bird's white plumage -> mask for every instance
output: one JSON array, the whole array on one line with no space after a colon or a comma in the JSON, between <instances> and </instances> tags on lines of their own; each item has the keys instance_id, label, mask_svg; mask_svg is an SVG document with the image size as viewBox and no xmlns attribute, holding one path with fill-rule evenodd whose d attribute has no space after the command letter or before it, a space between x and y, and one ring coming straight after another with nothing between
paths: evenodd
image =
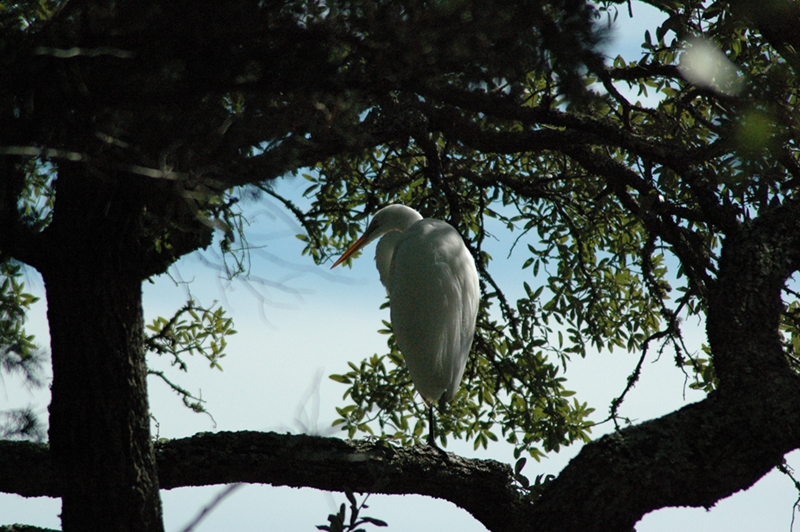
<instances>
[{"instance_id":1,"label":"bird's white plumage","mask_svg":"<svg viewBox=\"0 0 800 532\"><path fill-rule=\"evenodd\" d=\"M395 247L389 274L391 320L398 347L403 354L416 389L428 403L453 399L459 387L472 343L478 306L478 279L473 260L456 230L445 222L433 219L421 219L403 232Z\"/></svg>"},{"instance_id":2,"label":"bird's white plumage","mask_svg":"<svg viewBox=\"0 0 800 532\"><path fill-rule=\"evenodd\" d=\"M378 211L363 235L333 266L337 265L373 240L382 236L376 250L376 263L381 279L389 294L392 324L396 341L404 357L414 385L427 404L432 404L441 400L450 401L455 396L463 375L473 338L479 301L479 281L473 259L457 231L447 223L436 219L423 219L414 209L401 205L391 205Z\"/></svg>"}]
</instances>

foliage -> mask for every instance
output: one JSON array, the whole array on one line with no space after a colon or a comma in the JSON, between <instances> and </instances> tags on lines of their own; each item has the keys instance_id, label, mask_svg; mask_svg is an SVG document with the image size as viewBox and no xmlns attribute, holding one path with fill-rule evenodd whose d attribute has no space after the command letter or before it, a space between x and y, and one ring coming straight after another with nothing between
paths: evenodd
<instances>
[{"instance_id":1,"label":"foliage","mask_svg":"<svg viewBox=\"0 0 800 532\"><path fill-rule=\"evenodd\" d=\"M343 143L352 149L333 151L305 173L310 206L305 213L286 198L279 198L305 225L306 252L320 263L354 239L371 213L395 200L450 222L463 234L480 267L483 297L475 348L461 393L442 418L441 443L449 436L470 439L477 448L502 437L533 457L589 437L591 408L566 389L563 374L572 357L619 349L647 353L652 341L674 349L676 361L699 379L691 385L709 391L713 386L713 361L688 352L681 343L680 321L704 311L705 281L713 276L725 219L740 220L759 215L792 194L791 177L764 163L777 158L790 168L796 158L781 139L792 139L795 125L789 119L796 99L793 73L766 41L720 4L659 5L666 19L655 32L645 32L642 57L634 63L617 56L607 68L593 47L604 40L599 21L618 17L613 1L571 14L565 5L551 4L545 18L565 26L555 35L534 6L492 2L465 15L458 1L425 8L420 3L396 2L289 3L270 15L277 21L296 21L317 40L301 38L291 61L307 60L309 69L274 85L262 85L266 73L215 64L224 80L235 75L240 84L207 109L236 141L249 140L248 160L258 161L291 145L296 136L323 146ZM338 424L350 434L379 432L405 443L418 442L426 423L391 335L386 353L369 357L333 379L348 385ZM229 275L247 273L247 245L234 246L235 234L242 238L247 222L232 209L237 200L218 185L230 177L215 166L197 186L178 172L173 174L194 219L224 232L221 243ZM709 34L747 83L731 83L747 92L719 92L687 83L679 71L686 37ZM512 251L531 274L518 298L496 283L486 243L500 229L513 235ZM179 369L184 367L178 354L196 343L212 337L203 316L194 326L160 318L147 346L157 353L171 352ZM44 164L32 158L25 207L31 226L46 227L53 199ZM203 163L203 151L192 138L161 156L173 166ZM270 126L265 130L246 130L248 112L258 114ZM708 216L710 196L726 206L724 215ZM172 231L154 240L157 251L169 248ZM201 403L161 375L195 409ZM383 141L359 147L366 131ZM257 168L238 161L230 166L246 174ZM534 26L538 31L519 41L519 28ZM313 69L332 91L307 77ZM217 356L214 339L207 354L213 367ZM64 142L59 149L85 152ZM483 34L485 42L460 37ZM583 64L578 88L575 66ZM283 170L301 167L303 157ZM608 167L624 177L609 178ZM145 143L131 136L124 143ZM258 187L276 195L264 182ZM285 95L277 104L275 90Z\"/></svg>"},{"instance_id":2,"label":"foliage","mask_svg":"<svg viewBox=\"0 0 800 532\"><path fill-rule=\"evenodd\" d=\"M29 408L0 411L0 439L9 440L19 439L41 442L46 440L46 427L39 417Z\"/></svg>"},{"instance_id":3,"label":"foliage","mask_svg":"<svg viewBox=\"0 0 800 532\"><path fill-rule=\"evenodd\" d=\"M222 370L218 360L225 356L226 337L236 333L231 318L225 318L225 311L221 306L205 308L199 306L192 300L190 300L168 320L162 317L157 318L147 327L153 334L146 338L145 342L148 349L159 355L170 354L173 358L172 365L177 365L183 371L187 371L187 367L180 355L187 354L200 354L208 360L211 368Z\"/></svg>"},{"instance_id":4,"label":"foliage","mask_svg":"<svg viewBox=\"0 0 800 532\"><path fill-rule=\"evenodd\" d=\"M0 366L4 374L19 375L27 386L37 388L44 386L44 367L48 360L47 354L34 343L34 336L27 333L24 327L27 313L38 298L25 291L25 284L21 280L24 275L21 266L13 261L0 262ZM0 439L26 439L43 442L46 438L46 425L31 408L0 411Z\"/></svg>"},{"instance_id":5,"label":"foliage","mask_svg":"<svg viewBox=\"0 0 800 532\"><path fill-rule=\"evenodd\" d=\"M347 509L344 503L340 504L339 511L335 514L330 514L328 517L329 524L316 526L318 530L322 530L330 532L365 532L365 528L359 528L366 524L370 524L379 527L385 527L389 525L385 522L375 518L359 515L361 510L369 508L366 504L368 497L368 494L360 504L354 494L348 490L344 492L350 504L350 518L347 517Z\"/></svg>"},{"instance_id":6,"label":"foliage","mask_svg":"<svg viewBox=\"0 0 800 532\"><path fill-rule=\"evenodd\" d=\"M232 318L226 318L224 309L220 306L206 308L199 306L193 300L189 300L168 320L160 316L146 327L152 333L144 339L146 348L154 354L172 356L171 364L184 372L189 370L183 355L200 355L208 361L210 368L222 371L220 360L225 356L226 338L235 333ZM158 377L180 396L185 405L196 412L208 413L203 405L203 400L172 381L164 372L150 369L149 373Z\"/></svg>"},{"instance_id":7,"label":"foliage","mask_svg":"<svg viewBox=\"0 0 800 532\"><path fill-rule=\"evenodd\" d=\"M9 155L28 155L21 203L26 214L16 221L28 231L43 231L51 220L53 189L50 160L91 161L92 167L121 169L133 175L164 180L165 185L147 206L146 227L159 273L186 248L199 245L189 226L221 229L225 236L220 242L228 275L247 273L247 246L233 246L247 224L235 211L230 185L261 181L364 145L372 145L368 159L340 157L320 166L317 173L345 184L352 178L325 170L340 164L382 187L377 168L400 169L390 190L367 200L374 206L401 191L409 204L430 203L427 212L447 207L432 185L445 184L425 161L446 144L444 138L426 133L430 118L407 106L422 79L432 88L524 94L532 72L552 77L551 90L580 100L583 93L577 74L578 64L599 58L593 48L603 37L592 25L594 9L581 3L487 1L466 10L462 2L429 3L395 0L384 2L289 2L259 10L243 3L207 28L204 39L205 79L214 79L214 90L224 87L214 99L187 94L183 106L168 108L159 103L134 110L131 102L150 99L158 103L175 90L173 83L198 59L183 46L169 47L175 57L166 57L146 46L162 25L178 35L187 23L179 5L163 11L149 26L138 21L149 14L134 10L116 31L120 44L105 49L74 48L68 53L48 42L34 50L39 60L70 68L59 58L74 53L91 57L98 53L104 69L84 71L82 85L110 96L93 113L90 136L77 138L73 131L85 127L68 108L84 88L54 98L37 83L31 90L37 95L37 108L14 107L19 122L33 131L41 121L38 109L51 108L48 140L4 148ZM499 422L503 437L538 457L540 439L545 452L589 435L588 406L571 399L555 366L548 361L548 350L565 359L571 350L547 347L550 323L539 318L538 294L529 293L518 317L496 286L482 308L482 356L469 366L470 383L443 421L442 442L450 434L474 439L476 447L498 439ZM190 302L170 319L158 318L145 345L155 354L171 354L175 366L186 369L180 355L197 351L215 366L231 327L206 311L198 315ZM409 421L419 412L395 346L391 345L390 383L405 382L406 392L396 411L382 410L378 420L403 434L403 442L416 441L423 425L407 433ZM484 225L484 214L515 228L516 220L493 209L513 205L513 196L475 194L472 207L480 206L480 213L464 208L458 225L476 232ZM58 11L59 4L29 3L3 12L14 29L36 33L51 16L71 16ZM353 398L363 402L347 426L366 426L361 420L377 401L374 388L384 384L374 380L352 391ZM220 55L226 22L255 38L235 54ZM176 391L190 408L202 410L202 402L161 372L153 372ZM346 237L353 236L354 222L332 211L322 226L349 223ZM588 327L597 312L596 306L570 320L576 327ZM565 301L556 293L552 305L576 308L585 291ZM129 68L131 56L159 73L143 75ZM542 226L557 214L544 202L537 207ZM509 325L489 319L491 305L500 305ZM402 139L412 136L423 148L422 153L408 152ZM561 270L554 279L582 280L585 273ZM424 165L425 170L408 182L403 168ZM321 209L328 209L329 193L320 189L317 194ZM473 158L472 152L454 147L453 157ZM244 23L264 19L271 32ZM569 228L562 225L552 231L553 243ZM391 87L399 82L412 90L400 93ZM422 186L428 197L410 202ZM346 234L333 232L334 243L342 243ZM506 164L501 156L481 164ZM363 199L355 192L349 200L353 206ZM331 144L319 150L308 141ZM482 232L475 251L489 259L481 250ZM470 193L481 185L473 183L464 193ZM602 331L596 330L593 338L600 343ZM275 152L280 165L269 162ZM560 252L554 244L547 253Z\"/></svg>"},{"instance_id":8,"label":"foliage","mask_svg":"<svg viewBox=\"0 0 800 532\"><path fill-rule=\"evenodd\" d=\"M780 35L738 1L651 2L665 17L657 29L644 32L640 58L602 57L603 21L616 18L619 2L537 1L297 0L279 3L238 2L223 10L185 2L159 3L159 11L124 2L127 11L83 9L80 2L1 3L0 122L3 178L0 182L0 236L0 363L35 383L38 353L22 325L32 299L24 290L17 261L36 263L35 239L47 231L58 208L53 174L78 164L87 177L111 190L140 191L140 232L135 237L147 258L141 278L164 272L179 256L210 244L212 229L220 230L226 275L247 274L249 257L234 190L274 195L303 222L305 253L320 264L349 245L380 206L397 201L456 226L476 259L481 278L482 301L474 347L461 391L441 417L440 442L464 437L478 449L502 438L516 447L514 479L532 501L544 490L549 478L524 479L521 461L590 437L592 409L567 388L564 373L574 359L622 350L639 354L639 362L609 412L612 421L649 355L670 351L692 387L711 393L719 385L715 354L709 347L696 354L683 344L682 323L705 315L716 282L724 243L799 198L798 56L790 34ZM425 417L387 323L387 348L331 377L346 386L336 422L351 438L361 433L411 444L423 441ZM200 354L217 369L232 325L219 308L200 308L190 301L171 318L157 318L145 346L185 371L185 354ZM798 291L785 285L781 329L784 353L792 369L800 369ZM488 251L500 230L511 236L507 250L528 275L521 289L499 285L496 272L507 265ZM303 208L273 191L270 180L300 171L308 181ZM344 530L362 525L353 495L348 526L344 504L324 530ZM201 400L157 372L193 409L202 410ZM713 76L701 71L692 54L709 52ZM7 80L27 80L20 88Z\"/></svg>"},{"instance_id":9,"label":"foliage","mask_svg":"<svg viewBox=\"0 0 800 532\"><path fill-rule=\"evenodd\" d=\"M20 264L13 261L8 260L0 263L0 365L5 373L19 374L29 386L38 387L43 385L42 371L46 358L34 342L34 336L26 333L24 327L26 315L32 305L39 299L25 291L25 284L21 280L24 275Z\"/></svg>"},{"instance_id":10,"label":"foliage","mask_svg":"<svg viewBox=\"0 0 800 532\"><path fill-rule=\"evenodd\" d=\"M723 230L764 213L796 195L798 170L796 109L798 84L794 73L765 40L721 4L658 4L666 19L654 33L645 32L642 58L633 63L617 56L609 69L588 63L585 95L568 100L560 90L556 68L537 68L522 81L502 76L500 85L469 89L453 81L445 92L435 81L395 95L393 104L424 123L404 140L322 162L305 175L310 208L298 213L305 227L306 253L322 263L358 236L370 214L389 202L403 202L427 216L446 219L460 231L477 260L482 279L482 305L474 351L461 393L443 418L446 434L473 440L476 447L502 437L533 457L588 436L590 407L572 398L558 373L573 357L618 349L642 353L641 364L653 344L674 350L676 364L690 373L693 389L714 389L713 357L688 351L682 341L680 321L705 311L708 284L715 274ZM345 396L352 403L338 409L340 424L352 438L357 432L374 433L373 420L382 434L406 443L419 441L424 432L422 406L416 401L400 355L390 337L387 354L372 356L331 378L348 386ZM491 226L517 234L509 252L524 253L523 267L531 272L522 297L512 304L492 277L492 257L483 249ZM698 87L682 78L685 38L707 34L734 76L728 89ZM791 352L798 349L793 302L784 325ZM618 407L638 377L638 368L622 395L610 407L616 421Z\"/></svg>"}]
</instances>

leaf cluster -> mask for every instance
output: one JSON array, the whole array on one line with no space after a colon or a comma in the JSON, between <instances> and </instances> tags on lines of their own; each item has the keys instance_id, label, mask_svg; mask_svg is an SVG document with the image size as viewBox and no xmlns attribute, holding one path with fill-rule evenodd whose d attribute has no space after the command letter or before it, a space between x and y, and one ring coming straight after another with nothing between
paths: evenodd
<instances>
[{"instance_id":1,"label":"leaf cluster","mask_svg":"<svg viewBox=\"0 0 800 532\"><path fill-rule=\"evenodd\" d=\"M237 333L233 326L233 320L225 316L225 310L220 306L202 307L192 300L188 300L170 319L159 317L145 327L150 332L144 340L145 346L148 351L160 356L167 355L171 357L171 365L184 372L189 370L184 356L198 355L206 359L210 368L222 371L220 360L226 356L227 337ZM150 369L149 373L158 377L180 396L186 406L196 412L207 413L201 399L174 382L162 371Z\"/></svg>"},{"instance_id":2,"label":"leaf cluster","mask_svg":"<svg viewBox=\"0 0 800 532\"><path fill-rule=\"evenodd\" d=\"M387 523L379 519L360 515L361 511L368 508L366 504L369 495L365 496L363 501L359 503L354 494L350 491L345 491L345 494L350 504L349 506L350 516L347 516L348 509L344 503L341 504L337 513L328 515L329 525L318 525L316 529L331 532L365 532L363 525L369 524L379 527L388 527Z\"/></svg>"},{"instance_id":3,"label":"leaf cluster","mask_svg":"<svg viewBox=\"0 0 800 532\"><path fill-rule=\"evenodd\" d=\"M414 86L413 95L397 91L381 113L399 109L416 119L408 138L323 162L305 174L310 207L303 212L287 200L304 225L305 252L321 263L357 238L369 216L389 202L404 202L428 217L444 218L459 230L475 257L481 274L483 302L476 339L463 390L444 419L445 434L472 439L477 447L501 436L533 455L588 437L590 407L570 398L557 371L574 357L619 349L642 354L642 362L653 342L675 351L675 362L693 378L692 387L709 391L715 386L712 354L695 354L682 343L681 320L704 312L723 236L736 226L796 197L798 167L795 75L771 43L721 3L660 4L666 19L654 32L645 32L641 59L631 63L617 56L607 68L588 62L585 79L588 97L567 99L558 89L558 72L553 68L532 69L521 86L509 80L499 94L490 87L459 91L459 86ZM383 435L414 443L424 432L422 408L415 400L399 354L390 338L387 354L371 356L333 379L348 385L338 423L352 436L359 431L374 433L373 420ZM688 37L703 34L724 53L737 77L713 88L692 85L679 73ZM502 262L485 251L497 226L515 236L509 251L522 256L523 269L530 272L514 305L491 273ZM611 417L638 376L637 370L622 395L612 406ZM789 320L783 328L794 338Z\"/></svg>"},{"instance_id":4,"label":"leaf cluster","mask_svg":"<svg viewBox=\"0 0 800 532\"><path fill-rule=\"evenodd\" d=\"M0 86L6 129L26 133L10 164L26 176L0 213L18 227L39 231L47 225L53 197L46 161L77 161L121 184L148 177L146 209L147 237L169 261L210 241L182 236L217 226L233 273L247 271L246 246L234 247L246 223L236 215L230 188L253 183L288 207L304 225L305 253L321 264L356 238L370 216L388 202L403 202L427 216L445 219L460 231L480 270L482 301L474 349L460 394L442 418L441 443L449 436L470 439L477 448L502 437L533 457L589 437L591 408L567 390L563 374L573 358L620 350L641 353L639 368L654 343L674 349L676 363L690 373L699 389L712 390L715 381L713 353L695 355L682 344L681 320L703 314L716 275L721 242L742 224L797 199L799 186L797 82L791 50L755 27L730 2L658 2L665 22L645 34L639 59L602 58L596 46L602 39L596 20L615 15L615 2L423 2L413 0L316 2L299 0L281 3L238 3L226 11L164 3L158 19L132 6L105 36L109 48L97 57L79 26L25 22L15 14L15 32L26 26L39 51L12 65L7 78L29 79L36 105L20 105L25 100L10 84ZM332 378L348 386L337 422L348 434L378 434L408 443L419 441L426 421L390 334L385 353L372 355ZM154 321L147 346L184 369L183 354L200 353L216 368L231 327L212 311L191 308L191 303L172 318ZM720 51L732 77L695 85L682 73L687 42L699 34ZM275 193L268 181L303 168L307 209ZM497 272L514 264L491 251L500 231L511 239L502 253L519 261L526 277L520 289L501 286ZM784 326L788 355L795 355L794 293L788 292ZM71 63L60 57L68 47L85 51ZM76 10L74 20L91 21L95 12ZM8 57L30 53L7 42ZM610 415L639 376L636 370ZM27 3L25 21L36 11Z\"/></svg>"},{"instance_id":5,"label":"leaf cluster","mask_svg":"<svg viewBox=\"0 0 800 532\"><path fill-rule=\"evenodd\" d=\"M42 374L43 366L47 358L34 342L34 337L26 332L24 326L26 319L26 315L30 308L38 299L25 290L25 284L22 280L24 275L20 264L10 260L0 262L0 366L5 373L20 375L29 386L38 387L44 384Z\"/></svg>"},{"instance_id":6,"label":"leaf cluster","mask_svg":"<svg viewBox=\"0 0 800 532\"><path fill-rule=\"evenodd\" d=\"M29 440L38 442L42 442L46 440L47 426L35 412L30 408L22 408L4 411L0 411L0 439L7 440Z\"/></svg>"}]
</instances>

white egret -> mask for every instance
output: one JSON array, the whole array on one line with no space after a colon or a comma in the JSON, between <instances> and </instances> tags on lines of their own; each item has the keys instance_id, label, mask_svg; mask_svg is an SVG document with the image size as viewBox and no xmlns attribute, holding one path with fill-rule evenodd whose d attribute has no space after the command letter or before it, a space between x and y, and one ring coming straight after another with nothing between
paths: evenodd
<instances>
[{"instance_id":1,"label":"white egret","mask_svg":"<svg viewBox=\"0 0 800 532\"><path fill-rule=\"evenodd\" d=\"M429 408L429 443L434 447L433 404L438 402L441 406L455 397L462 378L473 339L479 302L479 281L474 261L458 232L446 222L435 219L424 219L416 210L395 203L378 211L364 233L331 267L337 266L375 239L382 237L377 245L375 258L381 281L387 290L390 300L390 313L395 339L404 358L415 387Z\"/></svg>"}]
</instances>

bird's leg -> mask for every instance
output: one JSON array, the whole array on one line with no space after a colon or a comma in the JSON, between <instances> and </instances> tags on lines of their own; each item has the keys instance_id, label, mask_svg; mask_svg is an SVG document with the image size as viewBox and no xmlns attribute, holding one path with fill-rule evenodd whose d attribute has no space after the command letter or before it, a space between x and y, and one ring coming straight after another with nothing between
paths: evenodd
<instances>
[{"instance_id":1,"label":"bird's leg","mask_svg":"<svg viewBox=\"0 0 800 532\"><path fill-rule=\"evenodd\" d=\"M437 447L435 441L435 419L433 403L429 404L429 435L428 442L431 447Z\"/></svg>"}]
</instances>

